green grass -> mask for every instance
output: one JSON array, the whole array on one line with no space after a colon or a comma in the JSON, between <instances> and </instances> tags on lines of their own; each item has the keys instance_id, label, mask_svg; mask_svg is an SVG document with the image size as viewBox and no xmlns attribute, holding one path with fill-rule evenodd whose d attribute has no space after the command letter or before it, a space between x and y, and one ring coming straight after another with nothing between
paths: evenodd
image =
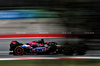
<instances>
[{"instance_id":1,"label":"green grass","mask_svg":"<svg viewBox=\"0 0 100 66\"><path fill-rule=\"evenodd\" d=\"M0 66L100 66L100 60L98 59L82 59L84 60L76 59L62 59L56 60L58 59L54 60L56 59L52 60L48 59L50 60L19 60L5 61L0 61Z\"/></svg>"}]
</instances>

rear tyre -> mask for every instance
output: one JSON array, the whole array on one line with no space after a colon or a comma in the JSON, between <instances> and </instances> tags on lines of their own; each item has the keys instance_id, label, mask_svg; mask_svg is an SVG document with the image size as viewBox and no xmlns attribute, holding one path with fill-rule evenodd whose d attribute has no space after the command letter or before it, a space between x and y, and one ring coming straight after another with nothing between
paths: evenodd
<instances>
[{"instance_id":1,"label":"rear tyre","mask_svg":"<svg viewBox=\"0 0 100 66\"><path fill-rule=\"evenodd\" d=\"M20 46L17 46L13 51L13 55L23 55L24 53L24 48Z\"/></svg>"}]
</instances>

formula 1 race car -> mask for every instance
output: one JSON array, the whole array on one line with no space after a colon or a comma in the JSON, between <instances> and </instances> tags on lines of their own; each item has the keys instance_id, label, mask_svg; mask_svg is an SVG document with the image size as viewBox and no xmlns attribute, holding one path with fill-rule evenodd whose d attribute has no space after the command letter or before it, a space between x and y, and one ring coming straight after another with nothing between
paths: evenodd
<instances>
[{"instance_id":1,"label":"formula 1 race car","mask_svg":"<svg viewBox=\"0 0 100 66\"><path fill-rule=\"evenodd\" d=\"M13 51L13 55L21 55L26 54L24 55L31 54L60 54L61 53L67 55L75 55L73 54L80 55L84 55L85 54L87 50L86 45L82 44L78 45L80 44L77 44L73 45L67 42L66 44L62 44L60 45L55 42L44 42L44 39L39 40L41 41L34 41L24 44L20 43L17 41L12 41L10 44L10 49L8 50Z\"/></svg>"}]
</instances>

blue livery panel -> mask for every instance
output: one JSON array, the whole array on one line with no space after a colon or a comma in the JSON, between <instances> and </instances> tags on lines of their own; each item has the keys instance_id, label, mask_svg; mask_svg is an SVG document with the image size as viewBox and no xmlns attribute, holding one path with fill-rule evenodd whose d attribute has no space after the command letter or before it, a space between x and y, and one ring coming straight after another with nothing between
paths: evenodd
<instances>
[{"instance_id":1,"label":"blue livery panel","mask_svg":"<svg viewBox=\"0 0 100 66\"><path fill-rule=\"evenodd\" d=\"M34 51L37 52L45 52L46 50L46 48L34 48Z\"/></svg>"}]
</instances>

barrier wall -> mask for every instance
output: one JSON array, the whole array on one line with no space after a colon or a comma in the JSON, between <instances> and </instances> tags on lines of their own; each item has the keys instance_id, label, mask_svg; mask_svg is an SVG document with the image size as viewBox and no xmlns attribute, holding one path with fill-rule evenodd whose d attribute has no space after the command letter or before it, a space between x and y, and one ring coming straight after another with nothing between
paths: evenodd
<instances>
[{"instance_id":1,"label":"barrier wall","mask_svg":"<svg viewBox=\"0 0 100 66\"><path fill-rule=\"evenodd\" d=\"M0 19L21 19L34 18L54 18L58 17L56 13L57 12L51 12L43 10L9 10L7 11L0 11Z\"/></svg>"}]
</instances>

